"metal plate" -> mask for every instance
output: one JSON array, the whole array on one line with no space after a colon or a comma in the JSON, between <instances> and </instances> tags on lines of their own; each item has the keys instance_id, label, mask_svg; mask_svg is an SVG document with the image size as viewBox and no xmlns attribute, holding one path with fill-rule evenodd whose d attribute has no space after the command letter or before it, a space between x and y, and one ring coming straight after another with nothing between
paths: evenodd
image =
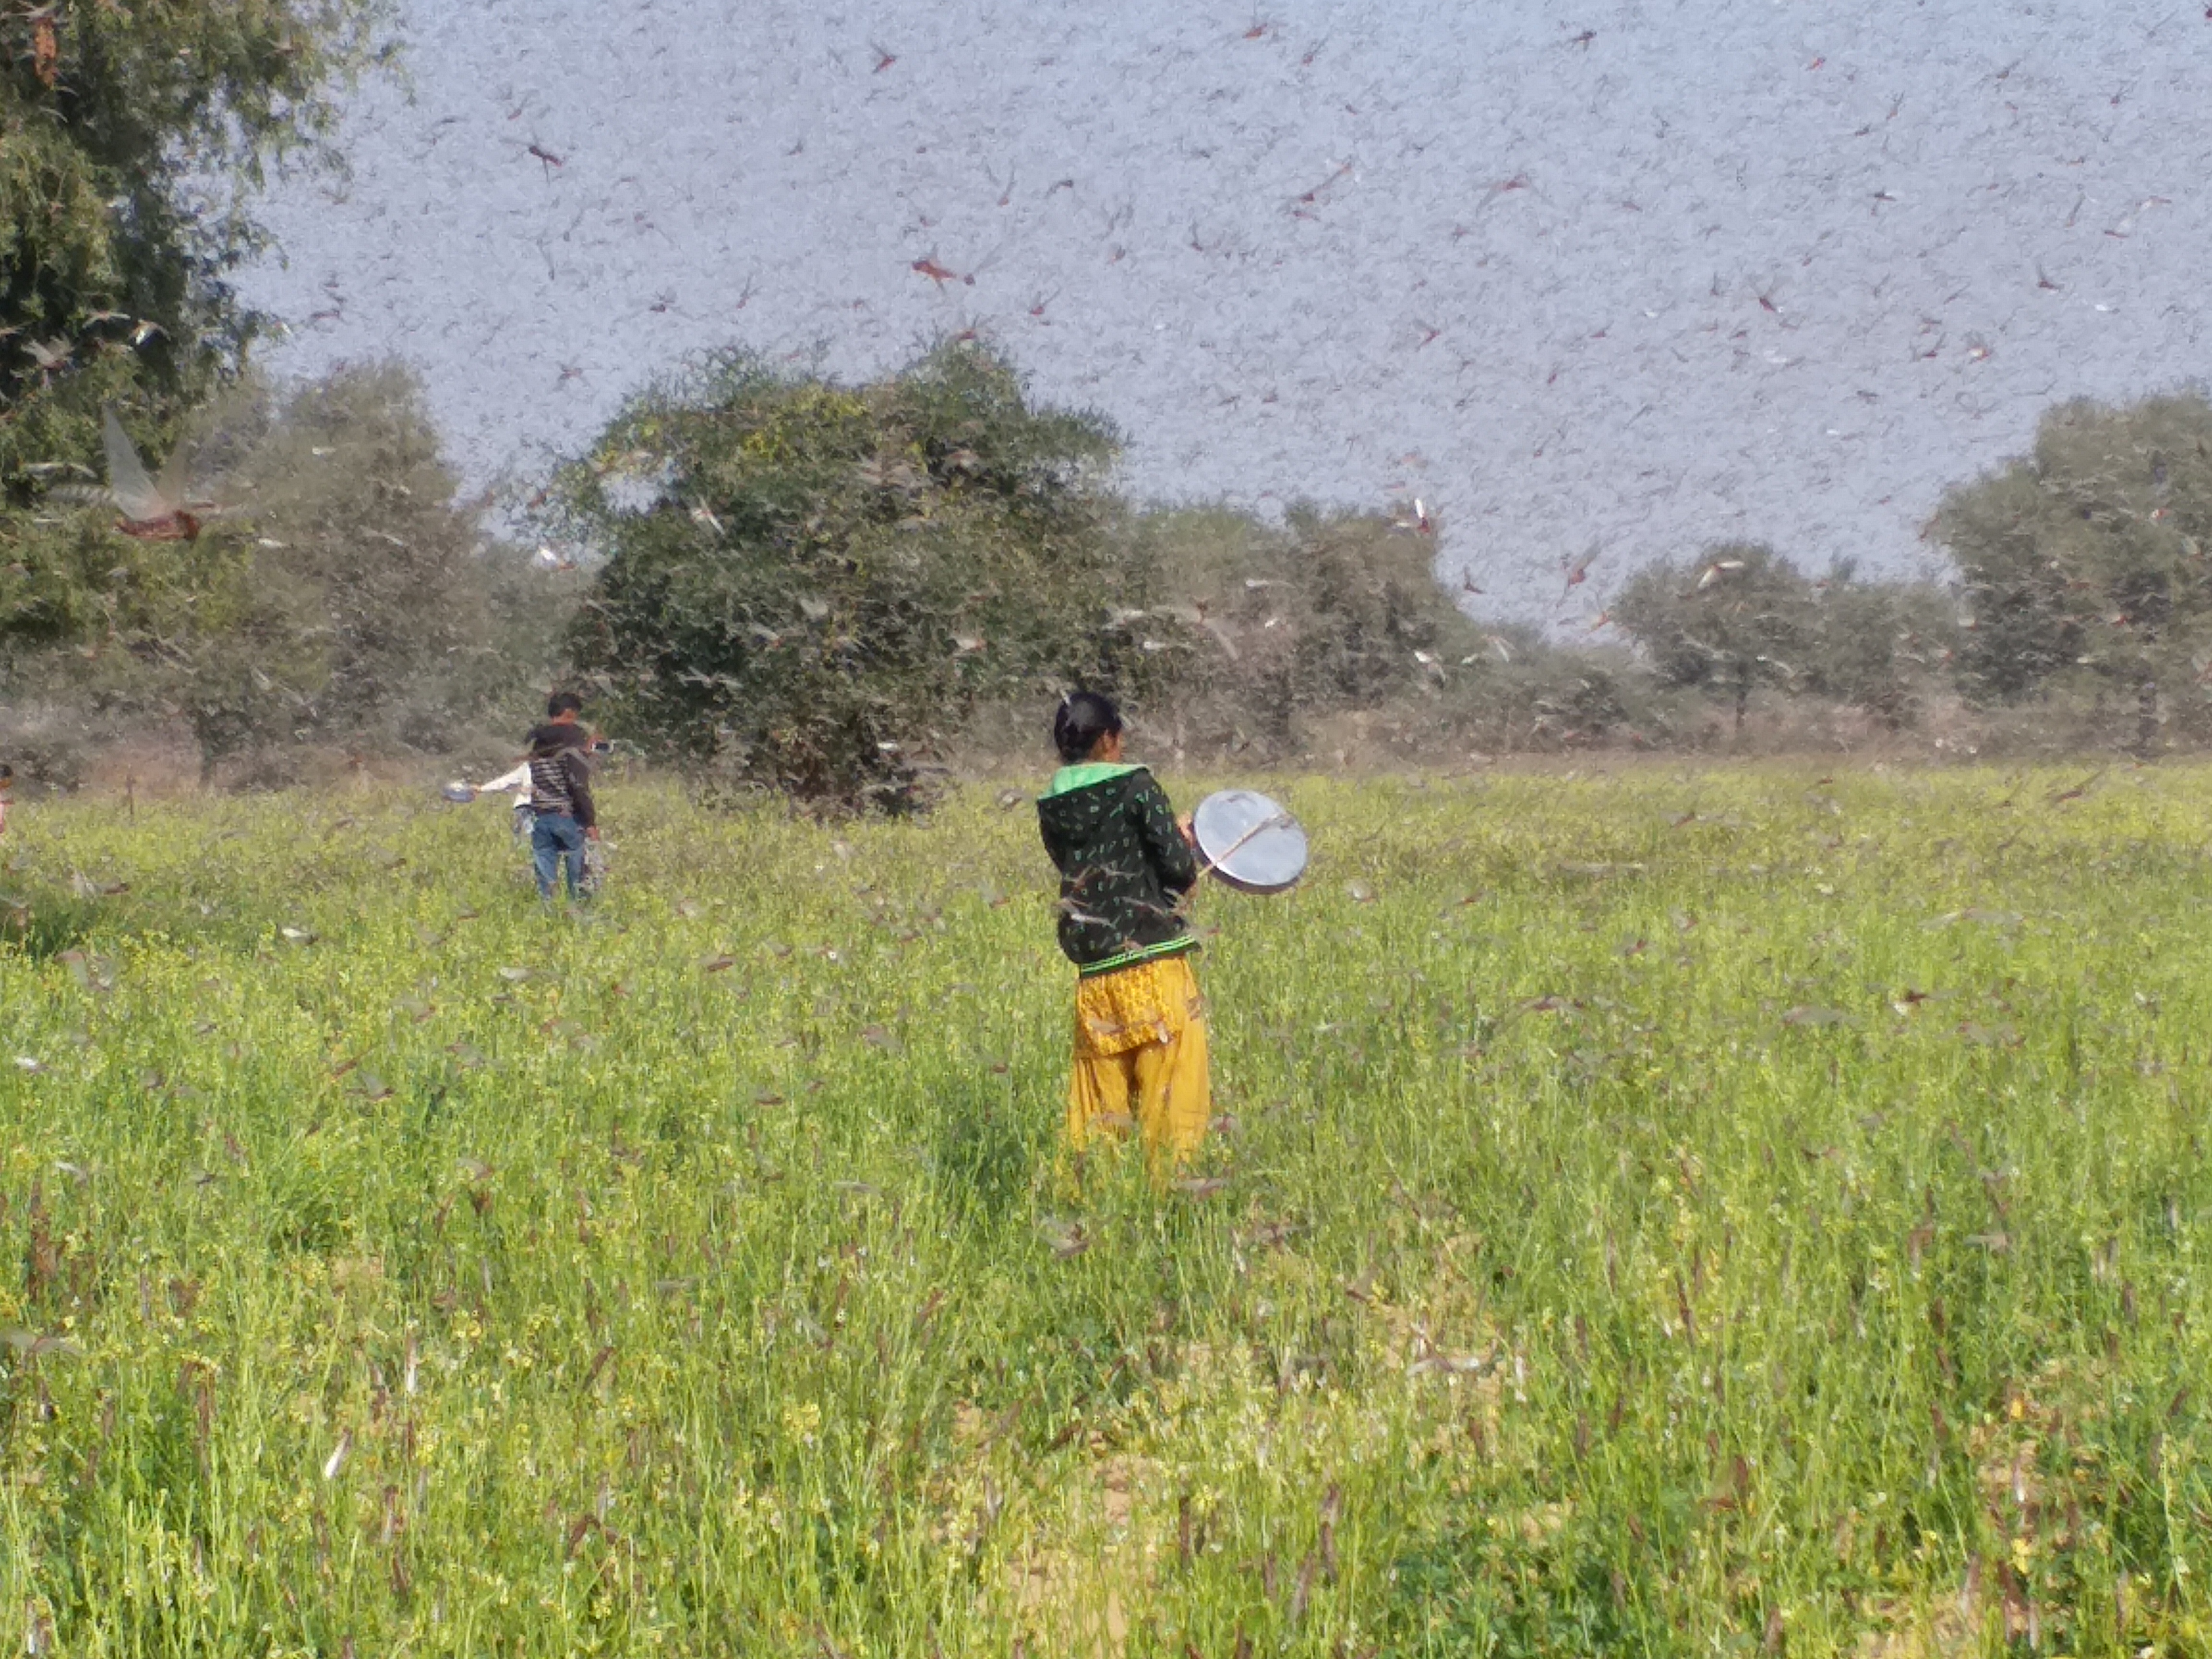
<instances>
[{"instance_id":1,"label":"metal plate","mask_svg":"<svg viewBox=\"0 0 2212 1659\"><path fill-rule=\"evenodd\" d=\"M457 781L443 785L441 793L446 800L458 804L467 804L475 799L476 792L472 787L465 782Z\"/></svg>"},{"instance_id":2,"label":"metal plate","mask_svg":"<svg viewBox=\"0 0 2212 1659\"><path fill-rule=\"evenodd\" d=\"M1233 789L1217 793L1203 799L1194 815L1194 830L1200 854L1212 874L1236 888L1256 894L1283 891L1297 883L1308 865L1308 837L1293 816L1269 798L1251 790Z\"/></svg>"}]
</instances>

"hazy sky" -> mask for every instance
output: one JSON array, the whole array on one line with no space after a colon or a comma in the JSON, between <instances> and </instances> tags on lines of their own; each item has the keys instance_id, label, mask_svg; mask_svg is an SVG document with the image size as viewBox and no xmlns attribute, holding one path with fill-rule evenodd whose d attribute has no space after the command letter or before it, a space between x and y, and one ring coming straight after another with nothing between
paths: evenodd
<instances>
[{"instance_id":1,"label":"hazy sky","mask_svg":"<svg viewBox=\"0 0 2212 1659\"><path fill-rule=\"evenodd\" d=\"M416 0L407 24L409 86L366 88L347 124L351 182L295 181L268 204L288 257L245 285L295 331L272 361L291 373L394 353L420 366L456 459L472 479L533 472L589 438L629 388L702 348L736 341L859 375L896 366L934 331L988 327L1052 399L1099 407L1127 434L1126 482L1142 495L1275 505L1302 495L1371 507L1419 494L1441 519L1440 565L1486 590L1476 609L1565 623L1594 616L1627 568L1724 536L1765 538L1811 568L1842 556L1896 572L1929 557L1917 533L1943 487L2024 447L2041 409L2070 395L2125 398L2207 375L2197 305L2212 216L2212 22L2202 3L1773 0L1579 5L932 0L850 7L696 0ZM1562 600L1561 560L1601 547L1589 584Z\"/></svg>"}]
</instances>

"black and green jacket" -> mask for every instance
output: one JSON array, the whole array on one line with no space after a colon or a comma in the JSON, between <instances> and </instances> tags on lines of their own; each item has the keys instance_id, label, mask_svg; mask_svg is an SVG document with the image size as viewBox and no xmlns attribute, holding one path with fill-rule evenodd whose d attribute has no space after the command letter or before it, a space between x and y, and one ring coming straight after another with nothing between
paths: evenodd
<instances>
[{"instance_id":1,"label":"black and green jacket","mask_svg":"<svg viewBox=\"0 0 2212 1659\"><path fill-rule=\"evenodd\" d=\"M1057 937L1062 951L1085 976L1192 949L1195 944L1177 902L1195 884L1199 872L1194 854L1178 828L1167 797L1148 769L1129 764L1091 763L1061 769L1037 804L1042 839L1062 875Z\"/></svg>"}]
</instances>

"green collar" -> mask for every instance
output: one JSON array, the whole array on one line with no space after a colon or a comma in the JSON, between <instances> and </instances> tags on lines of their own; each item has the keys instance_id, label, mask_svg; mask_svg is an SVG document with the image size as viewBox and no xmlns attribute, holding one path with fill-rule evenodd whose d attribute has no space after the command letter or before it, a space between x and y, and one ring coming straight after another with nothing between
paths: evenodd
<instances>
[{"instance_id":1,"label":"green collar","mask_svg":"<svg viewBox=\"0 0 2212 1659\"><path fill-rule=\"evenodd\" d=\"M1048 789L1040 799L1048 799L1093 786L1144 769L1136 764L1100 762L1091 762L1061 768L1054 775Z\"/></svg>"}]
</instances>

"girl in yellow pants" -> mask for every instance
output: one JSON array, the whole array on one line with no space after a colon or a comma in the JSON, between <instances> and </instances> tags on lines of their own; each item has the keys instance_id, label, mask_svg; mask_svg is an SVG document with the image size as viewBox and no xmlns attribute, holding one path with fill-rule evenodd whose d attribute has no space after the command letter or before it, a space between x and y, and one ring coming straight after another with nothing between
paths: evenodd
<instances>
[{"instance_id":1,"label":"girl in yellow pants","mask_svg":"<svg viewBox=\"0 0 2212 1659\"><path fill-rule=\"evenodd\" d=\"M1133 1122L1141 1136L1148 1165L1156 1174L1194 1155L1202 1141L1210 1117L1207 1035L1200 995L1187 957L1177 955L1079 981L1073 1069L1066 1121L1068 1142L1079 1152L1101 1134L1118 1139Z\"/></svg>"},{"instance_id":2,"label":"girl in yellow pants","mask_svg":"<svg viewBox=\"0 0 2212 1659\"><path fill-rule=\"evenodd\" d=\"M1183 911L1200 873L1187 823L1179 820L1149 770L1121 761L1121 721L1113 702L1097 693L1078 692L1063 698L1054 720L1054 740L1064 763L1038 804L1041 834L1061 874L1058 942L1078 971L1073 1065L1066 1121L1069 1142L1079 1152L1103 1135L1118 1139L1133 1126L1139 1128L1155 1179L1197 1152L1211 1115L1204 1008L1188 957L1197 947Z\"/></svg>"}]
</instances>

